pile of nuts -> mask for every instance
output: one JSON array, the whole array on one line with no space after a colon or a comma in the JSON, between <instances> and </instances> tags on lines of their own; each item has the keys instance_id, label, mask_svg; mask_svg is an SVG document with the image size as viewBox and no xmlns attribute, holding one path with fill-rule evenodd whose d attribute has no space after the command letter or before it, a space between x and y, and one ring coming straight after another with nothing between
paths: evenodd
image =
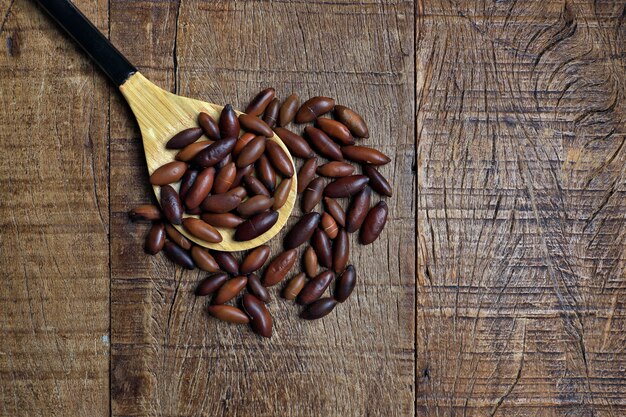
<instances>
[{"instance_id":1,"label":"pile of nuts","mask_svg":"<svg viewBox=\"0 0 626 417\"><path fill-rule=\"evenodd\" d=\"M257 94L239 118L230 105L225 106L217 122L205 113L198 114L198 126L179 132L167 142L166 148L179 150L174 161L155 170L150 178L151 184L160 186L161 209L154 205L142 205L129 213L132 219L154 221L146 239L145 251L153 256L162 250L170 260L188 269L198 268L213 273L200 282L195 291L197 296L213 296L207 312L212 316L225 322L249 324L255 333L268 338L272 333L272 319L266 305L271 299L268 289L282 282L294 268L301 245L310 244L302 253L302 271L293 276L282 289L282 296L304 306L299 317L310 320L322 318L350 296L356 284L356 270L349 262L349 233L358 231L360 243L366 245L376 240L384 228L388 213L387 204L382 200L370 208L373 191L382 196L392 196L391 185L375 167L390 162L390 158L373 148L355 145L355 139L369 138L368 126L357 113L327 97L314 97L300 105L298 96L292 93L281 105L272 87ZM234 239L241 242L253 239L268 231L278 220L278 210L286 203L296 170L282 147L270 139L275 132L293 156L305 160L297 176L297 188L303 214L283 238L284 251L273 258L260 276L260 272L270 257L270 246L262 245L247 252L240 263L233 253L206 249L193 243L171 226L181 224L188 233L208 242L222 242L221 228L234 229ZM304 137L286 128L293 121L298 124L315 122L304 129ZM332 297L322 297L333 281L337 281ZM345 211L338 199L350 199ZM313 211L323 199L324 211ZM180 181L179 192L171 185ZM361 174L355 174L356 165L361 166ZM332 112L334 119L320 116ZM183 217L184 212L201 217ZM328 160L320 165L320 158Z\"/></svg>"}]
</instances>

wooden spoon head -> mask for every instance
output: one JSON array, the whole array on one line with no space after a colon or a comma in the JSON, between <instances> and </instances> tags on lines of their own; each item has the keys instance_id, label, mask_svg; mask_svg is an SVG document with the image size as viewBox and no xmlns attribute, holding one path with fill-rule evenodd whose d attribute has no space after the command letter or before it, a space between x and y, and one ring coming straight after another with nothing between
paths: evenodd
<instances>
[{"instance_id":1,"label":"wooden spoon head","mask_svg":"<svg viewBox=\"0 0 626 417\"><path fill-rule=\"evenodd\" d=\"M197 117L200 112L205 112L211 116L217 121L223 106L175 95L160 88L152 83L137 71L119 88L129 104L138 122L141 131L148 170L150 175L159 167L174 160L177 150L166 149L165 145L170 138L183 129L198 126ZM297 194L297 180L294 174L287 202L278 210L279 216L275 225L265 233L252 240L241 242L233 240L234 229L217 228L224 239L219 243L210 243L197 238L189 234L179 225L173 226L189 239L204 247L224 251L241 251L254 248L266 242L276 235L285 225L293 209ZM270 139L279 144L289 157L293 165L293 160L288 150L278 136L274 134ZM156 197L160 202L159 192L160 186L153 186ZM171 184L178 192L179 183ZM198 217L200 216L185 214L185 217ZM204 136L199 140L207 140Z\"/></svg>"}]
</instances>

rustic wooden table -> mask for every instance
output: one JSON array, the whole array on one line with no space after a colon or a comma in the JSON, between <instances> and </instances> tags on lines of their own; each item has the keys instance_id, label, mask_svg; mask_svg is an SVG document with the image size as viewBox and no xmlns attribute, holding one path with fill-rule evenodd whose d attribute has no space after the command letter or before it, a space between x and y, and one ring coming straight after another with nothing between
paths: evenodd
<instances>
[{"instance_id":1,"label":"rustic wooden table","mask_svg":"<svg viewBox=\"0 0 626 417\"><path fill-rule=\"evenodd\" d=\"M8 416L126 416L151 415L174 416L450 416L455 415L540 416L617 416L626 415L626 278L624 181L626 156L626 8L622 1L504 1L490 2L300 1L75 1L84 12L154 82L181 94L242 107L259 88L275 86L279 94L328 95L361 111L370 123L371 143L395 158L383 170L395 187L388 227L376 244L355 249L351 257L360 274L354 298L327 318L311 323L296 319L296 309L281 300L272 304L276 332L271 341L205 317L206 302L192 296L193 287L205 273L183 271L162 258L142 254L145 226L129 224L127 210L151 199L138 129L119 93L31 0L0 0L0 33L5 47L0 57L0 258L2 269L0 296L0 414Z\"/></svg>"}]
</instances>

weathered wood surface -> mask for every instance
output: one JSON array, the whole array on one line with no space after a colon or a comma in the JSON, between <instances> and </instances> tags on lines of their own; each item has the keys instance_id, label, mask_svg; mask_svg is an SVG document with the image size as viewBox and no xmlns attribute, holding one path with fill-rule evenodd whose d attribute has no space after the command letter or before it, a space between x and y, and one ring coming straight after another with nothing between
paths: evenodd
<instances>
[{"instance_id":1,"label":"weathered wood surface","mask_svg":"<svg viewBox=\"0 0 626 417\"><path fill-rule=\"evenodd\" d=\"M382 171L392 179L397 194L390 201L392 220L380 241L355 253L353 261L361 273L355 299L319 323L304 323L295 317L296 309L281 301L272 303L277 333L270 342L205 317L205 302L195 300L190 291L204 274L183 272L160 257L148 258L140 250L146 227L129 225L126 210L151 198L137 128L119 94L30 1L1 0L1 32L5 53L0 55L0 138L2 146L0 256L4 274L0 299L0 415L362 415L616 415L626 414L624 203L625 8L623 2L376 2L121 2L76 3L155 82L174 91L212 101L243 105L256 90L272 84L280 93L329 94L362 111L371 122L372 142L397 158ZM112 347L108 347L110 306ZM417 286L414 280L417 235ZM415 162L414 133L419 143ZM416 169L418 198L414 199Z\"/></svg>"},{"instance_id":2,"label":"weathered wood surface","mask_svg":"<svg viewBox=\"0 0 626 417\"><path fill-rule=\"evenodd\" d=\"M126 212L137 203L148 201L150 197L138 130L117 95L112 97L111 125L112 399L112 415L225 416L413 415L414 387L415 180L411 167L414 160L413 63L414 12L412 3L371 2L360 4L321 2L214 2L187 0L178 2L111 2L111 37L148 78L180 94L214 102L231 103L240 108L261 88L274 85L282 98L295 91L305 97L316 94L330 95L364 113L373 134L368 142L397 157L383 171L395 185L396 196L389 201L392 219L380 241L361 249L352 238L353 261L359 272L359 283L353 298L322 321L307 323L297 318L298 308L275 296L270 308L276 326L272 340L262 340L244 327L224 324L206 317L207 300L195 298L191 291L205 273L181 271L160 256L152 258L140 253L146 227L130 226ZM278 252L281 240L273 240L273 254Z\"/></svg>"},{"instance_id":3,"label":"weathered wood surface","mask_svg":"<svg viewBox=\"0 0 626 417\"><path fill-rule=\"evenodd\" d=\"M626 414L626 285L624 245L625 237L626 89L626 8L622 1L536 1L458 2L432 1L419 4L416 50L418 167L418 261L416 407L417 415L576 416L620 416Z\"/></svg>"},{"instance_id":4,"label":"weathered wood surface","mask_svg":"<svg viewBox=\"0 0 626 417\"><path fill-rule=\"evenodd\" d=\"M31 1L0 1L0 31L2 42L0 57L0 228L0 416L68 416L107 415L109 411L109 288L108 119L108 82L78 50ZM76 2L103 31L108 29L107 1L87 2Z\"/></svg>"}]
</instances>

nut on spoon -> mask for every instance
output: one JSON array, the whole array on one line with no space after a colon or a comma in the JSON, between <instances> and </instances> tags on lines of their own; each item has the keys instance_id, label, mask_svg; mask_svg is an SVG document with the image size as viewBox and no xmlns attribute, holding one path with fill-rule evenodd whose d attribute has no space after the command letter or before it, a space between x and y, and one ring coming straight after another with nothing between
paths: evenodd
<instances>
[{"instance_id":1,"label":"nut on spoon","mask_svg":"<svg viewBox=\"0 0 626 417\"><path fill-rule=\"evenodd\" d=\"M41 5L61 26L90 56L119 88L135 115L141 131L148 172L152 174L157 168L173 160L177 151L166 149L165 145L170 138L180 131L197 125L197 117L200 112L205 112L218 121L222 106L176 95L159 88L142 75L69 0L37 0ZM277 234L284 226L292 211L296 198L297 181L294 175L286 203L278 211L278 220L268 231L253 239L240 242L233 239L234 229L218 228L223 238L221 243L210 243L199 239L189 234L180 226L174 226L187 238L204 247L224 251L240 251L256 247L266 242ZM276 134L268 139L274 141L282 147L293 165L293 160L289 151ZM159 201L159 186L154 186L155 195ZM178 191L179 183L171 185ZM185 217L199 217L186 214Z\"/></svg>"},{"instance_id":2,"label":"nut on spoon","mask_svg":"<svg viewBox=\"0 0 626 417\"><path fill-rule=\"evenodd\" d=\"M149 81L140 72L135 72L120 86L120 90L129 104L137 120L141 130L144 149L149 174L164 164L173 161L178 150L165 149L165 145L169 139L177 133L187 128L197 126L197 117L200 112L205 112L218 121L222 106L176 95L163 90ZM276 235L284 226L291 213L295 203L297 192L297 181L294 175L286 203L278 211L279 216L276 223L266 232L254 239L240 242L233 239L234 229L217 228L224 239L219 243L207 242L187 233L180 225L174 226L189 239L198 244L205 247L225 251L241 251L256 247L266 242ZM278 136L274 134L269 140L276 142L286 152L293 166L293 160L288 150ZM159 186L153 186L156 197L159 199ZM178 191L179 183L171 185ZM186 214L184 217L199 217ZM207 139L203 136L200 140Z\"/></svg>"}]
</instances>

